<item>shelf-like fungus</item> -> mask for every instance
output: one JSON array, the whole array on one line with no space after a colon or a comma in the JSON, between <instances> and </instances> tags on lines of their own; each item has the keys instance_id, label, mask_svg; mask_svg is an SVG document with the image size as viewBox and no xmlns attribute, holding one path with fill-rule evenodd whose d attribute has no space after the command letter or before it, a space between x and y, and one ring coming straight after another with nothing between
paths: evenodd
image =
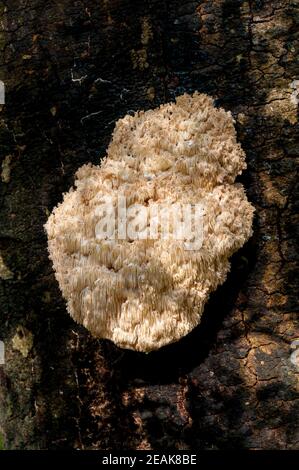
<instances>
[{"instance_id":1,"label":"shelf-like fungus","mask_svg":"<svg viewBox=\"0 0 299 470\"><path fill-rule=\"evenodd\" d=\"M63 202L54 209L46 224L49 251L59 285L71 316L97 337L110 339L121 347L142 351L151 351L178 340L198 325L209 294L225 281L230 266L229 257L244 244L252 233L253 208L247 199L242 185L234 181L246 166L244 153L237 141L231 113L214 107L212 98L196 92L193 96L185 94L177 98L176 102L163 105L156 109L125 116L117 122L107 153L100 166L86 165L77 170L75 188L64 195ZM190 215L191 225L180 225L184 230L174 231L176 217L182 224L184 209L201 206L201 218ZM174 209L167 220L167 209ZM164 229L168 219L168 235Z\"/></svg>"}]
</instances>

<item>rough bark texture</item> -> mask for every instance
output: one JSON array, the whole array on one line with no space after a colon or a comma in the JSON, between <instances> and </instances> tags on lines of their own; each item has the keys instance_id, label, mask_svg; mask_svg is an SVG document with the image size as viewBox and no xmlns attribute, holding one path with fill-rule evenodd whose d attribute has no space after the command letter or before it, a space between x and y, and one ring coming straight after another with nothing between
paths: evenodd
<instances>
[{"instance_id":1,"label":"rough bark texture","mask_svg":"<svg viewBox=\"0 0 299 470\"><path fill-rule=\"evenodd\" d=\"M0 337L6 345L6 365L0 367L0 425L5 447L21 449L158 449L298 448L298 368L290 359L292 341L299 335L296 325L296 276L298 272L296 192L296 162L299 135L296 82L299 77L298 52L299 5L297 0L279 1L205 0L201 1L65 0L46 2L39 0L6 0L1 7L1 62L0 77L6 84L6 104L1 111L0 144L2 167L0 189ZM47 254L43 225L49 213L72 184L74 171L85 162L97 163L104 154L116 120L132 110L147 109L168 101L185 91L196 90L215 96L220 105L233 112L240 140L247 154L248 172L241 178L256 209L255 234L246 247L234 257L228 281L211 298L201 326L180 342L149 355L121 350L108 342L93 339L85 329L76 325L67 314Z\"/></svg>"}]
</instances>

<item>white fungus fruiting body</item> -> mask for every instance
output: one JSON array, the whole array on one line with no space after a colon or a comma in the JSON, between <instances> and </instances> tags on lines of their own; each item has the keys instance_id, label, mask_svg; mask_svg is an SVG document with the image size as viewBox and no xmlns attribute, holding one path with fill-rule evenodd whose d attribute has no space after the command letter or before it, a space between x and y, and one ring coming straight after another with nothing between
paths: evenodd
<instances>
[{"instance_id":1,"label":"white fungus fruiting body","mask_svg":"<svg viewBox=\"0 0 299 470\"><path fill-rule=\"evenodd\" d=\"M46 224L50 257L69 312L77 322L84 325L94 336L111 340L121 347L142 351L151 351L178 340L198 325L209 294L225 281L230 266L229 257L244 244L252 233L253 208L247 199L243 187L234 180L246 166L244 153L237 141L231 114L221 109L216 109L211 98L203 94L196 93L192 96L185 94L177 98L176 102L163 105L156 109L125 116L117 122L107 154L100 166L85 165L78 170L75 188L64 195L63 202L54 209ZM196 250L186 250L183 240L143 239L117 239L101 239L96 235L99 209L108 196L116 206L119 195L125 196L127 208L138 202L148 208L155 204L201 204L204 210L202 247Z\"/></svg>"}]
</instances>

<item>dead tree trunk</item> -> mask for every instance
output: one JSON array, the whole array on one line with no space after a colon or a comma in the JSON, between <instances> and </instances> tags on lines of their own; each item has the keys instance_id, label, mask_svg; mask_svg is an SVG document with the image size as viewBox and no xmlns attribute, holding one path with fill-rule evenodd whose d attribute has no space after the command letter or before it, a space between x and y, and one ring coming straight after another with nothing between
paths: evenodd
<instances>
[{"instance_id":1,"label":"dead tree trunk","mask_svg":"<svg viewBox=\"0 0 299 470\"><path fill-rule=\"evenodd\" d=\"M296 279L298 260L296 245L296 158L298 154L298 37L299 9L297 1L229 0L143 0L75 1L45 2L41 0L1 0L1 59L0 78L6 85L6 104L1 109L0 138L2 167L0 187L0 338L5 344L5 365L0 367L0 430L5 449L158 449L298 448L296 405L298 413L298 369L291 345L296 337ZM234 257L228 281L211 298L201 326L179 343L147 355L121 350L108 342L94 339L68 317L48 258L43 227L49 213L72 184L75 170L85 162L98 163L104 154L116 120L133 110L150 108L173 99L179 94L197 90L214 96L219 104L234 113L240 141L247 154L248 169L242 178L250 200L256 206L255 234L246 247Z\"/></svg>"}]
</instances>

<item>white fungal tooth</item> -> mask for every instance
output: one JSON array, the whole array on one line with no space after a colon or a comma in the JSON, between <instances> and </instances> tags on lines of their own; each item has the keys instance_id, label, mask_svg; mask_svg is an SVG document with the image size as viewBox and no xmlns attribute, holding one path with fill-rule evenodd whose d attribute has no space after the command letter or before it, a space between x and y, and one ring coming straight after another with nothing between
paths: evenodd
<instances>
[{"instance_id":1,"label":"white fungal tooth","mask_svg":"<svg viewBox=\"0 0 299 470\"><path fill-rule=\"evenodd\" d=\"M84 325L94 336L111 340L121 347L147 352L178 340L192 330L199 322L209 294L224 282L230 268L229 257L244 244L252 233L253 208L247 199L243 187L235 182L236 177L246 168L244 151L237 142L231 113L214 107L212 98L203 94L181 95L176 101L145 112L141 111L124 117L117 122L107 153L100 166L84 165L77 172L75 186L64 197L63 202L54 209L45 226L47 232L49 252L60 288L66 300L69 313L78 322ZM204 217L193 218L188 226L187 205L194 214L199 206L204 210Z\"/></svg>"}]
</instances>

